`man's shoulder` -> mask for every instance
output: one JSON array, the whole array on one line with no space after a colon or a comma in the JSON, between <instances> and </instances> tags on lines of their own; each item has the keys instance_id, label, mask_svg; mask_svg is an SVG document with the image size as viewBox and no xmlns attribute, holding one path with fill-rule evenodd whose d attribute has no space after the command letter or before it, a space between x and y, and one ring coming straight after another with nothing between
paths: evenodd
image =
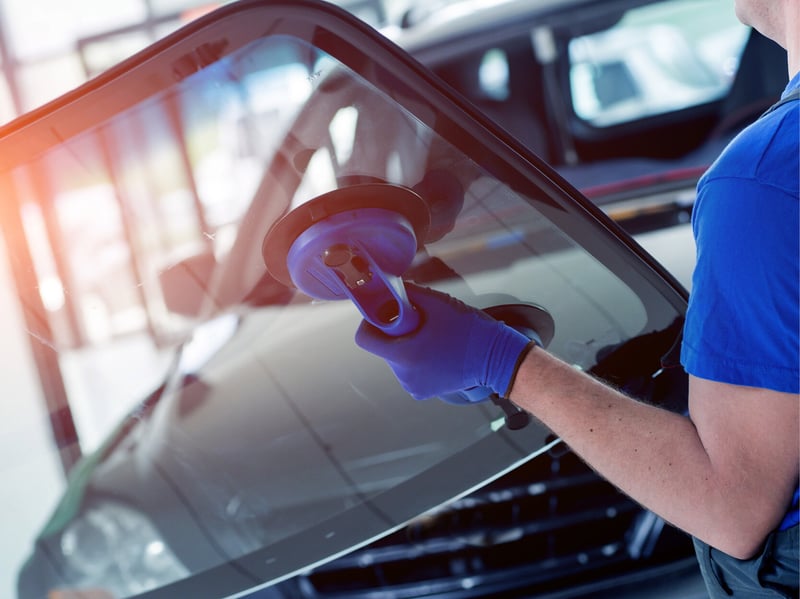
<instances>
[{"instance_id":1,"label":"man's shoulder","mask_svg":"<svg viewBox=\"0 0 800 599\"><path fill-rule=\"evenodd\" d=\"M783 189L797 197L798 193L798 173L800 167L800 103L795 100L783 106L755 122L740 133L726 148L701 180L701 186L716 178L745 178L754 180L765 185Z\"/></svg>"}]
</instances>

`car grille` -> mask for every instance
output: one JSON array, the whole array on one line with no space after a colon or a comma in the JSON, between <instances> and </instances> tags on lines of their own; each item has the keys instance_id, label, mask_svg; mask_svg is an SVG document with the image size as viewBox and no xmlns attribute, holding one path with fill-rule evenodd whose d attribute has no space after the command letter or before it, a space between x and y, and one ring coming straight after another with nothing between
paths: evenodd
<instances>
[{"instance_id":1,"label":"car grille","mask_svg":"<svg viewBox=\"0 0 800 599\"><path fill-rule=\"evenodd\" d=\"M688 538L664 525L663 521L645 511L591 471L562 444L548 454L535 459L468 496L413 521L407 527L371 545L303 575L295 580L302 597L325 598L399 599L435 595L439 597L465 597L492 596L512 588L528 588L546 593L597 581L642 567L642 562L663 562L690 554Z\"/></svg>"}]
</instances>

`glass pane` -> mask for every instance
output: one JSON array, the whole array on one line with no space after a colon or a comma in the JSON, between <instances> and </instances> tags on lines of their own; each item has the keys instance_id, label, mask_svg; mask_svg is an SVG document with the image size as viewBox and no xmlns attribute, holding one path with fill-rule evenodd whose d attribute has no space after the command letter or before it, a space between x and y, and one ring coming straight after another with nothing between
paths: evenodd
<instances>
[{"instance_id":1,"label":"glass pane","mask_svg":"<svg viewBox=\"0 0 800 599\"><path fill-rule=\"evenodd\" d=\"M109 30L143 21L146 15L145 7L146 3L142 0L116 0L112 3L101 0L78 0L66 4L55 0L40 0L33 4L24 0L3 0L3 16L5 21L14 25L6 30L9 40L10 50L18 59L27 60L74 48L74 44L78 39L103 31Z\"/></svg>"},{"instance_id":2,"label":"glass pane","mask_svg":"<svg viewBox=\"0 0 800 599\"><path fill-rule=\"evenodd\" d=\"M0 78L0 124L4 124L12 120L16 115L16 114L8 84L5 78Z\"/></svg>"},{"instance_id":3,"label":"glass pane","mask_svg":"<svg viewBox=\"0 0 800 599\"><path fill-rule=\"evenodd\" d=\"M28 111L37 107L80 85L85 79L83 69L78 54L74 52L69 52L54 58L28 64L18 69L18 82L22 96L23 110Z\"/></svg>"},{"instance_id":4,"label":"glass pane","mask_svg":"<svg viewBox=\"0 0 800 599\"><path fill-rule=\"evenodd\" d=\"M81 49L84 62L86 66L88 78L94 76L127 58L148 45L154 40L144 31L135 31L129 33L113 35L103 39L84 44Z\"/></svg>"},{"instance_id":5,"label":"glass pane","mask_svg":"<svg viewBox=\"0 0 800 599\"><path fill-rule=\"evenodd\" d=\"M167 15L183 11L189 14L193 14L197 15L204 10L210 10L223 4L230 0L220 2L199 0L151 0L150 5L153 11L157 15Z\"/></svg>"},{"instance_id":6,"label":"glass pane","mask_svg":"<svg viewBox=\"0 0 800 599\"><path fill-rule=\"evenodd\" d=\"M630 339L671 326L680 310L652 287L655 278L531 166L523 171L505 161L488 141L458 129L447 114L352 46L345 55L364 75L297 35L276 31L199 70L191 69L170 88L15 169L6 177L23 205L36 205L44 224L48 258L35 261L39 281L58 278L64 298L52 291L39 318L55 323L57 311L68 310L73 341L53 340L71 397L83 390L88 413L131 412L115 430L93 431L107 440L74 469L66 493L51 520L43 510L13 542L32 551L19 576L22 599L60 590L102 589L119 598L161 588L155 596L222 596L295 572L398 528L413 517L482 484L547 449L550 433L534 424L520 432L507 428L501 409L488 401L466 409L441 401L412 402L383 362L358 349L352 339L362 317L352 302L327 300L297 289L282 271L291 247L262 243L286 215L316 210L321 194L335 193L360 215L375 207L413 220L414 245L402 277L440 289L482 308L513 304L546 338L550 349L579 368L605 375L604 360ZM171 77L183 74L181 60L169 64ZM340 39L319 36L334 49L343 47Z\"/></svg>"},{"instance_id":7,"label":"glass pane","mask_svg":"<svg viewBox=\"0 0 800 599\"><path fill-rule=\"evenodd\" d=\"M733 12L716 0L672 0L630 9L612 28L575 38L569 43L570 77L573 107L577 116L596 126L603 127L690 107L724 97L730 88L748 31L736 18Z\"/></svg>"}]
</instances>

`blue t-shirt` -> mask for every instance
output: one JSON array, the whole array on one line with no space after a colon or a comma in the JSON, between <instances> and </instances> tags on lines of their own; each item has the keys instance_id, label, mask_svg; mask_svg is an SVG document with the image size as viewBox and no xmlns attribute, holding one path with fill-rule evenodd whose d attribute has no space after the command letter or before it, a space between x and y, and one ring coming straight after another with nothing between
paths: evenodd
<instances>
[{"instance_id":1,"label":"blue t-shirt","mask_svg":"<svg viewBox=\"0 0 800 599\"><path fill-rule=\"evenodd\" d=\"M800 392L800 215L798 209L800 202L800 102L795 100L784 104L760 119L736 137L700 180L692 220L697 249L697 259L684 330L681 361L686 371L695 376L720 382L794 393ZM794 495L791 508L779 528L783 530L798 524L799 489ZM783 99L800 87L799 72L790 82L783 94Z\"/></svg>"},{"instance_id":2,"label":"blue t-shirt","mask_svg":"<svg viewBox=\"0 0 800 599\"><path fill-rule=\"evenodd\" d=\"M740 133L699 181L692 222L697 248L697 259L684 330L681 361L687 372L701 378L732 384L796 393L800 391L800 250L799 236L800 140L799 103L793 100L781 106ZM800 86L800 72L787 86L784 97Z\"/></svg>"}]
</instances>

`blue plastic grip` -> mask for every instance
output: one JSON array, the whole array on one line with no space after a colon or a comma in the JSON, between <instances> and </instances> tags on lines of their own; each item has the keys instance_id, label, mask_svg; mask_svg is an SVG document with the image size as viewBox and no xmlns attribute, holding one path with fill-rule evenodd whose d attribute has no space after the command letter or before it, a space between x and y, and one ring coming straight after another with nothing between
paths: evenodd
<instances>
[{"instance_id":1,"label":"blue plastic grip","mask_svg":"<svg viewBox=\"0 0 800 599\"><path fill-rule=\"evenodd\" d=\"M412 227L402 215L388 210L373 208L346 211L333 215L312 225L297 237L290 247L287 257L287 266L293 282L300 290L314 298L327 300L350 299L368 322L390 336L401 336L416 330L421 316L408 299L401 276L412 262L417 250L417 241Z\"/></svg>"}]
</instances>

